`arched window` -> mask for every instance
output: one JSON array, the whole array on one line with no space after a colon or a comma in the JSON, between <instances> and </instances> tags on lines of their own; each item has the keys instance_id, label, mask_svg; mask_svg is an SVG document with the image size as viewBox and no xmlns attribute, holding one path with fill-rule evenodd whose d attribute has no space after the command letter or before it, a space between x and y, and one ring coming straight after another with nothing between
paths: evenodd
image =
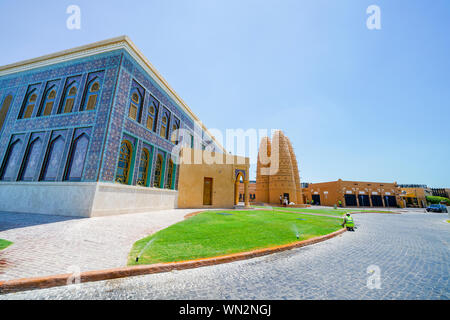
<instances>
[{"instance_id":1,"label":"arched window","mask_svg":"<svg viewBox=\"0 0 450 320\"><path fill-rule=\"evenodd\" d=\"M38 91L40 87L41 84L35 84L33 85L29 85L25 95L24 98L18 117L18 119L30 118L33 114L34 109L38 99Z\"/></svg>"},{"instance_id":2,"label":"arched window","mask_svg":"<svg viewBox=\"0 0 450 320\"><path fill-rule=\"evenodd\" d=\"M30 181L34 180L34 179L40 158L40 155L42 147L42 141L40 137L36 137L30 141L30 142L25 155L21 173L20 180L26 181Z\"/></svg>"},{"instance_id":3,"label":"arched window","mask_svg":"<svg viewBox=\"0 0 450 320\"><path fill-rule=\"evenodd\" d=\"M135 88L132 92L130 100L129 114L128 114L130 118L139 122L140 122L140 115L141 111L142 101L143 100L140 92Z\"/></svg>"},{"instance_id":4,"label":"arched window","mask_svg":"<svg viewBox=\"0 0 450 320\"><path fill-rule=\"evenodd\" d=\"M2 172L1 180L9 181L13 181L15 180L20 161L20 155L23 143L21 139L17 139L11 143L8 149L6 154Z\"/></svg>"},{"instance_id":5,"label":"arched window","mask_svg":"<svg viewBox=\"0 0 450 320\"><path fill-rule=\"evenodd\" d=\"M156 102L151 102L149 106L149 108L147 118L147 122L146 126L149 130L154 131L156 130L156 120L158 116L158 106L154 103Z\"/></svg>"},{"instance_id":6,"label":"arched window","mask_svg":"<svg viewBox=\"0 0 450 320\"><path fill-rule=\"evenodd\" d=\"M159 154L158 154L155 166L155 170L153 186L157 188L161 188L161 184L162 168L163 159L161 155Z\"/></svg>"},{"instance_id":7,"label":"arched window","mask_svg":"<svg viewBox=\"0 0 450 320\"><path fill-rule=\"evenodd\" d=\"M32 115L37 99L37 94L35 93L33 93L28 96L28 97L23 115L22 119L23 118L30 118Z\"/></svg>"},{"instance_id":8,"label":"arched window","mask_svg":"<svg viewBox=\"0 0 450 320\"><path fill-rule=\"evenodd\" d=\"M5 120L10 106L12 101L12 95L8 95L3 101L3 103L0 110L0 131L1 131Z\"/></svg>"},{"instance_id":9,"label":"arched window","mask_svg":"<svg viewBox=\"0 0 450 320\"><path fill-rule=\"evenodd\" d=\"M65 113L69 113L73 111L75 101L77 93L78 87L77 89L77 84L74 80L66 89L65 94L62 105L62 112Z\"/></svg>"},{"instance_id":10,"label":"arched window","mask_svg":"<svg viewBox=\"0 0 450 320\"><path fill-rule=\"evenodd\" d=\"M180 124L179 120L175 119L173 122L172 126L171 141L174 144L178 144L179 134L178 130L180 129Z\"/></svg>"},{"instance_id":11,"label":"arched window","mask_svg":"<svg viewBox=\"0 0 450 320\"><path fill-rule=\"evenodd\" d=\"M137 180L137 184L143 186L147 186L148 167L149 163L149 152L145 147L142 151L139 166L138 176Z\"/></svg>"},{"instance_id":12,"label":"arched window","mask_svg":"<svg viewBox=\"0 0 450 320\"><path fill-rule=\"evenodd\" d=\"M64 149L64 141L63 136L59 135L51 140L47 153L46 159L41 177L41 180L48 181L56 181L58 172L62 158Z\"/></svg>"},{"instance_id":13,"label":"arched window","mask_svg":"<svg viewBox=\"0 0 450 320\"><path fill-rule=\"evenodd\" d=\"M160 132L160 136L166 139L168 138L168 131L170 118L170 114L168 112L164 111L162 115L162 119Z\"/></svg>"},{"instance_id":14,"label":"arched window","mask_svg":"<svg viewBox=\"0 0 450 320\"><path fill-rule=\"evenodd\" d=\"M115 181L124 184L128 184L130 167L132 155L132 151L133 152L131 143L126 140L123 140L120 148L120 152L117 170Z\"/></svg>"},{"instance_id":15,"label":"arched window","mask_svg":"<svg viewBox=\"0 0 450 320\"><path fill-rule=\"evenodd\" d=\"M169 159L167 172L167 177L165 185L166 190L167 189L173 189L173 177L174 165L172 161L172 159Z\"/></svg>"},{"instance_id":16,"label":"arched window","mask_svg":"<svg viewBox=\"0 0 450 320\"><path fill-rule=\"evenodd\" d=\"M41 105L41 109L42 107L44 108L42 114L44 116L46 116L51 115L56 97L56 90L52 88L50 88L46 93L45 98L42 104ZM40 113L39 116L41 115Z\"/></svg>"},{"instance_id":17,"label":"arched window","mask_svg":"<svg viewBox=\"0 0 450 320\"><path fill-rule=\"evenodd\" d=\"M167 128L167 124L168 120L166 116L163 116L162 121L160 133L161 137L166 137Z\"/></svg>"},{"instance_id":18,"label":"arched window","mask_svg":"<svg viewBox=\"0 0 450 320\"><path fill-rule=\"evenodd\" d=\"M87 90L85 100L84 98L85 103L84 110L94 110L96 107L98 96L100 90L100 86L99 81L94 79L89 85Z\"/></svg>"},{"instance_id":19,"label":"arched window","mask_svg":"<svg viewBox=\"0 0 450 320\"><path fill-rule=\"evenodd\" d=\"M65 180L76 181L81 181L85 162L89 144L89 138L86 133L81 133L73 140L69 160Z\"/></svg>"}]
</instances>

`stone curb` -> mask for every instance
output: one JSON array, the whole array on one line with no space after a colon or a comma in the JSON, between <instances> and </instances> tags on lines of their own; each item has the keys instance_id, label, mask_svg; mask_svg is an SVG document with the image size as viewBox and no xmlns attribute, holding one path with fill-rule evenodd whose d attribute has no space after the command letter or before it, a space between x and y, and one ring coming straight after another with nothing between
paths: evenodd
<instances>
[{"instance_id":1,"label":"stone curb","mask_svg":"<svg viewBox=\"0 0 450 320\"><path fill-rule=\"evenodd\" d=\"M343 228L332 233L325 235L284 245L227 255L208 258L170 263L163 263L148 265L142 265L84 272L80 274L80 283L105 280L134 276L158 273L202 267L249 259L287 250L314 244L337 236L345 232L347 228ZM0 281L0 294L12 293L22 291L47 288L67 285L73 278L73 274L62 274L50 276L31 278L27 278L4 281Z\"/></svg>"},{"instance_id":2,"label":"stone curb","mask_svg":"<svg viewBox=\"0 0 450 320\"><path fill-rule=\"evenodd\" d=\"M403 214L400 212L393 212L395 211L389 212L381 212L371 211L369 210L367 211L351 212L351 214L360 214L369 213L386 214Z\"/></svg>"},{"instance_id":3,"label":"stone curb","mask_svg":"<svg viewBox=\"0 0 450 320\"><path fill-rule=\"evenodd\" d=\"M191 217L199 214L203 212L207 212L204 210L202 211L196 211L185 215L184 218L185 220Z\"/></svg>"}]
</instances>

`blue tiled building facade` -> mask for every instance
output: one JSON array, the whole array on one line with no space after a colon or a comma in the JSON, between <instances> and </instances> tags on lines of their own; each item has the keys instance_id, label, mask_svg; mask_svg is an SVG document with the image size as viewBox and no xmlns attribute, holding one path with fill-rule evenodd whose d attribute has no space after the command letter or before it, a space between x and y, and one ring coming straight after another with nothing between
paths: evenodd
<instances>
[{"instance_id":1,"label":"blue tiled building facade","mask_svg":"<svg viewBox=\"0 0 450 320\"><path fill-rule=\"evenodd\" d=\"M195 121L194 117L173 96L145 67L140 58L133 55L133 51L120 48L95 53L83 54L43 66L20 69L11 73L0 73L0 164L0 182L105 182L177 190L177 167L171 160L172 149L179 141L176 130L181 128L190 131L192 142L196 139ZM222 150L213 142L215 151ZM201 135L208 135L202 128Z\"/></svg>"}]
</instances>

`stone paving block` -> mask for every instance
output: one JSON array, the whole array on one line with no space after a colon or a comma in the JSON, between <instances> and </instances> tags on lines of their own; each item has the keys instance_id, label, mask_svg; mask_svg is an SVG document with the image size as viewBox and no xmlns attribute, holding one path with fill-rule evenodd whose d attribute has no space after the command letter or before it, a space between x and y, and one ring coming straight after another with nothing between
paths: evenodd
<instances>
[{"instance_id":1,"label":"stone paving block","mask_svg":"<svg viewBox=\"0 0 450 320\"><path fill-rule=\"evenodd\" d=\"M354 215L359 228L354 232L347 232L342 235L320 243L275 254L231 263L173 272L140 276L118 280L111 280L81 284L76 290L65 287L47 289L4 295L0 299L124 299L130 296L134 299L440 299L449 300L449 248L450 238L449 227L442 215L410 211L401 215L386 215L374 214ZM369 289L366 284L369 276L366 269L371 265L377 265L380 269L381 289Z\"/></svg>"},{"instance_id":2,"label":"stone paving block","mask_svg":"<svg viewBox=\"0 0 450 320\"><path fill-rule=\"evenodd\" d=\"M132 214L89 218L77 218L32 214L10 213L0 212L0 238L7 239L15 243L11 246L0 252L0 259L7 262L7 266L0 265L0 281L21 278L69 273L69 268L75 266L84 271L103 269L126 266L128 255L135 241L184 219L185 215L199 210L179 209Z\"/></svg>"}]
</instances>

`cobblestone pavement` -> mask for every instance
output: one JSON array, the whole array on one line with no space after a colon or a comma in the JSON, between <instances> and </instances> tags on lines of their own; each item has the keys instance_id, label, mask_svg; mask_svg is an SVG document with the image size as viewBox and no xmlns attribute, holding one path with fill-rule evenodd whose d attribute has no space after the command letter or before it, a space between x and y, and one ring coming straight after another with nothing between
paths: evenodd
<instances>
[{"instance_id":1,"label":"cobblestone pavement","mask_svg":"<svg viewBox=\"0 0 450 320\"><path fill-rule=\"evenodd\" d=\"M199 210L187 210L177 209L133 214L128 214L105 217L83 218L76 218L46 215L10 213L0 212L0 238L14 242L13 245L4 250L0 251L0 280L5 280L76 272L78 267L81 272L125 266L127 262L127 256L134 242L144 237L179 221L187 214Z\"/></svg>"},{"instance_id":2,"label":"cobblestone pavement","mask_svg":"<svg viewBox=\"0 0 450 320\"><path fill-rule=\"evenodd\" d=\"M0 296L0 299L449 299L449 260L450 224L444 221L449 217L445 214L426 214L422 212L409 212L401 215L394 215L369 213L354 216L357 227L356 232L347 232L333 239L310 246L249 260L195 269L81 284L12 294ZM367 285L369 277L377 275L368 273L367 268L372 265L378 266L380 273L380 289L369 289Z\"/></svg>"}]
</instances>

